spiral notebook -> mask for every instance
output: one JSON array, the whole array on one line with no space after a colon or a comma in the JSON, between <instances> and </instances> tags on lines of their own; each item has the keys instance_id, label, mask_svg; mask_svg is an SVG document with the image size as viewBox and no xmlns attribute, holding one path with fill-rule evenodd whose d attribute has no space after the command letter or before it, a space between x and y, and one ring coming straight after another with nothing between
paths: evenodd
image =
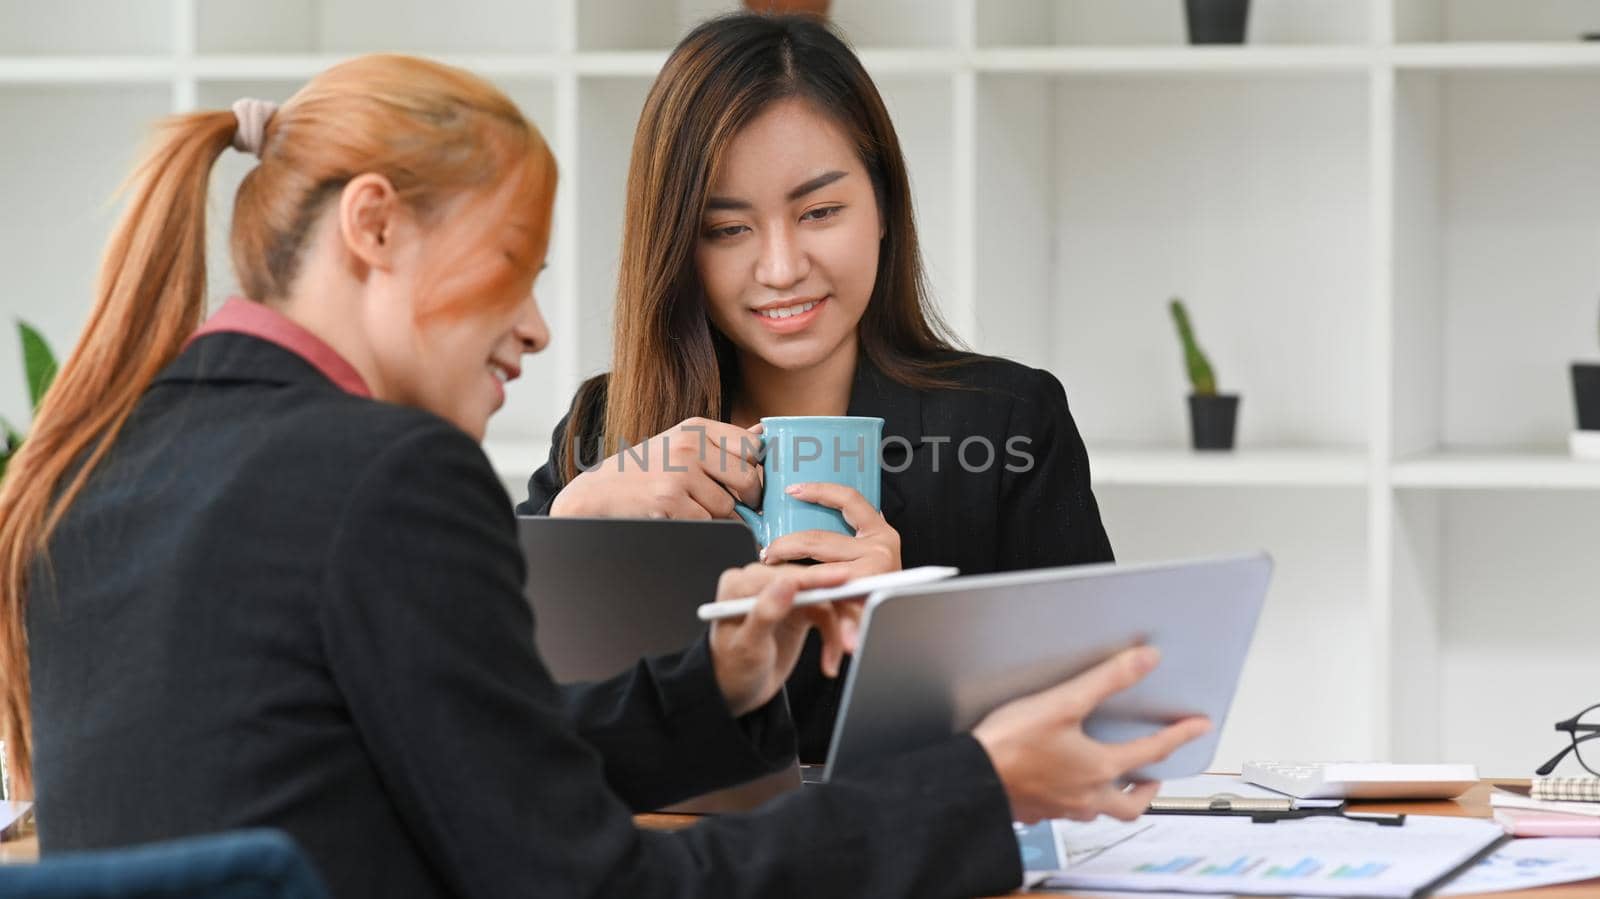
<instances>
[{"instance_id":1,"label":"spiral notebook","mask_svg":"<svg viewBox=\"0 0 1600 899\"><path fill-rule=\"evenodd\" d=\"M1568 776L1564 777L1535 777L1531 782L1530 794L1532 798L1542 800L1572 801L1600 803L1600 777L1583 777Z\"/></svg>"}]
</instances>

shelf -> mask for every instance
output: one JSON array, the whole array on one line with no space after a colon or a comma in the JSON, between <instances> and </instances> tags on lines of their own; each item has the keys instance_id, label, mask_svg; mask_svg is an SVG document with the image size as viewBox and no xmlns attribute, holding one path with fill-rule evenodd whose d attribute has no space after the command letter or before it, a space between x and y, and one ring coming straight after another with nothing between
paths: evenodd
<instances>
[{"instance_id":1,"label":"shelf","mask_svg":"<svg viewBox=\"0 0 1600 899\"><path fill-rule=\"evenodd\" d=\"M130 56L95 57L46 56L0 56L0 84L90 84L101 83L112 85L134 82L166 82L177 76L177 65L170 57Z\"/></svg>"},{"instance_id":2,"label":"shelf","mask_svg":"<svg viewBox=\"0 0 1600 899\"><path fill-rule=\"evenodd\" d=\"M1557 490L1584 489L1600 489L1600 462L1574 459L1558 452L1496 453L1492 452L1445 451L1419 455L1399 461L1393 467L1393 483L1400 488L1460 490L1503 489Z\"/></svg>"},{"instance_id":3,"label":"shelf","mask_svg":"<svg viewBox=\"0 0 1600 899\"><path fill-rule=\"evenodd\" d=\"M171 0L75 0L65 3L47 3L34 0L0 0L0 56L47 54L93 55L150 54L161 56L172 52L174 39Z\"/></svg>"},{"instance_id":4,"label":"shelf","mask_svg":"<svg viewBox=\"0 0 1600 899\"><path fill-rule=\"evenodd\" d=\"M1373 55L1367 47L1276 47L1254 46L1230 47L1176 47L1071 47L983 49L972 53L974 67L980 72L1007 73L1078 74L1248 73L1252 74L1293 73L1363 72L1373 61Z\"/></svg>"},{"instance_id":5,"label":"shelf","mask_svg":"<svg viewBox=\"0 0 1600 899\"><path fill-rule=\"evenodd\" d=\"M193 20L180 27L189 33L194 49L201 54L345 54L378 51L409 53L492 54L542 53L557 50L569 0L465 0L451 5L430 0L298 0L292 3L262 3L257 0L185 0Z\"/></svg>"},{"instance_id":6,"label":"shelf","mask_svg":"<svg viewBox=\"0 0 1600 899\"><path fill-rule=\"evenodd\" d=\"M1434 71L1502 69L1535 71L1546 70L1579 70L1600 69L1600 42L1574 43L1486 43L1402 44L1389 49L1389 57L1396 68Z\"/></svg>"},{"instance_id":7,"label":"shelf","mask_svg":"<svg viewBox=\"0 0 1600 899\"><path fill-rule=\"evenodd\" d=\"M343 54L239 55L217 55L197 57L181 69L183 73L207 80L306 80L340 62L362 54L347 53ZM440 54L421 54L490 78L552 77L570 65L562 55L541 53L521 54Z\"/></svg>"},{"instance_id":8,"label":"shelf","mask_svg":"<svg viewBox=\"0 0 1600 899\"><path fill-rule=\"evenodd\" d=\"M960 51L937 49L871 47L858 50L865 67L876 76L900 74L948 75L968 70L991 74L1094 75L1230 74L1271 75L1362 73L1389 65L1404 70L1427 71L1513 70L1518 71L1600 70L1600 43L1484 43L1480 44L1405 44L1388 47L1347 46L1135 47L1007 47ZM332 53L204 54L186 60L167 55L74 56L0 55L0 83L117 83L194 77L204 79L307 79L357 52ZM549 77L568 72L597 77L654 77L668 57L668 49L576 52L479 53L411 51L492 77Z\"/></svg>"},{"instance_id":9,"label":"shelf","mask_svg":"<svg viewBox=\"0 0 1600 899\"><path fill-rule=\"evenodd\" d=\"M1359 449L1303 449L1293 448L1247 449L1224 452L1200 452L1184 449L1090 447L1089 455L1093 480L1096 486L1241 486L1284 487L1349 487L1366 485L1369 465L1365 452Z\"/></svg>"}]
</instances>

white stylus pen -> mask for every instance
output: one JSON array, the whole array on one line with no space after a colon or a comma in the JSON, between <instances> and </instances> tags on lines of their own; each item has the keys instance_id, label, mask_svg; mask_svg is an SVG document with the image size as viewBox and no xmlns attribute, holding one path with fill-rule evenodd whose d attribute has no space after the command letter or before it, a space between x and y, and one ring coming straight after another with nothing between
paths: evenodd
<instances>
[{"instance_id":1,"label":"white stylus pen","mask_svg":"<svg viewBox=\"0 0 1600 899\"><path fill-rule=\"evenodd\" d=\"M865 596L877 590L925 584L955 576L960 572L957 568L945 566L923 566L915 568L855 579L838 586L801 591L796 594L794 603L797 607ZM705 622L746 616L753 610L758 600L754 597L702 604L697 610L698 617Z\"/></svg>"}]
</instances>

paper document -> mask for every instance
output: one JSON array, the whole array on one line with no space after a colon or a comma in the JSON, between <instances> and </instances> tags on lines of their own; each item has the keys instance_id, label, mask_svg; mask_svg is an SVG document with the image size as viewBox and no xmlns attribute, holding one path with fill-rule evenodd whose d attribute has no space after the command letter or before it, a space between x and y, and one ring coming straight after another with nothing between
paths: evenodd
<instances>
[{"instance_id":1,"label":"paper document","mask_svg":"<svg viewBox=\"0 0 1600 899\"><path fill-rule=\"evenodd\" d=\"M1437 895L1462 895L1487 892L1529 889L1536 887L1600 878L1600 838L1536 838L1511 841L1438 891ZM1596 885L1596 893L1600 896L1600 885Z\"/></svg>"},{"instance_id":2,"label":"paper document","mask_svg":"<svg viewBox=\"0 0 1600 899\"><path fill-rule=\"evenodd\" d=\"M1327 816L1257 824L1242 816L1145 816L1130 824L1050 822L1060 869L1045 873L1025 863L1032 872L1029 882L1058 889L1168 891L1269 895L1365 897L1410 897L1450 875L1505 836L1495 824L1480 819L1410 816L1403 827L1384 827ZM1025 859L1029 856L1027 837L1037 846L1037 834L1018 831Z\"/></svg>"}]
</instances>

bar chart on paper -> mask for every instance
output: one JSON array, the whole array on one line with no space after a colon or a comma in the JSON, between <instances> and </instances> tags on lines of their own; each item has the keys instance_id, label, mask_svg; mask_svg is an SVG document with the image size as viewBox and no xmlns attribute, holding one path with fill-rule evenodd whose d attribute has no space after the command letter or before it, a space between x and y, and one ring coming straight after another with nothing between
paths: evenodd
<instances>
[{"instance_id":1,"label":"bar chart on paper","mask_svg":"<svg viewBox=\"0 0 1600 899\"><path fill-rule=\"evenodd\" d=\"M1089 843L1071 822L1055 822L1058 847L1071 847L1071 851L1057 851L1056 856L1070 861L1043 881L1047 886L1074 889L1219 892L1252 895L1407 896L1459 869L1502 838L1500 830L1490 822L1461 819L1411 817L1403 827L1379 827L1371 823L1329 818L1255 824L1245 817L1165 816L1141 818L1137 829L1110 834L1098 832L1100 851L1085 851Z\"/></svg>"},{"instance_id":2,"label":"bar chart on paper","mask_svg":"<svg viewBox=\"0 0 1600 899\"><path fill-rule=\"evenodd\" d=\"M1267 879L1303 879L1321 875L1333 879L1361 879L1378 877L1390 868L1388 864L1374 861L1360 862L1347 862L1331 865L1315 857L1303 857L1292 863L1269 863L1269 859L1259 857L1239 856L1227 861L1199 856L1178 856L1163 862L1145 862L1134 866L1132 873L1179 874L1192 869L1199 877L1241 877L1256 873Z\"/></svg>"}]
</instances>

